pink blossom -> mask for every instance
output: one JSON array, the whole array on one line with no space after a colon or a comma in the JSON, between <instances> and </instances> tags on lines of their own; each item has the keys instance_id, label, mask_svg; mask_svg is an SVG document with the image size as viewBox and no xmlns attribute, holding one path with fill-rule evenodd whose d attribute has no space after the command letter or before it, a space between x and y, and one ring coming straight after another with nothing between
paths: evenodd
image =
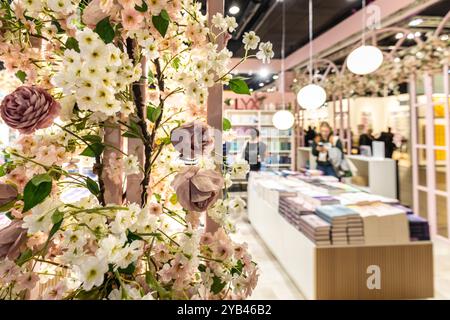
<instances>
[{"instance_id":1,"label":"pink blossom","mask_svg":"<svg viewBox=\"0 0 450 320\"><path fill-rule=\"evenodd\" d=\"M122 24L125 30L135 30L139 28L144 18L144 16L139 12L132 8L125 8L121 13L122 20Z\"/></svg>"},{"instance_id":2,"label":"pink blossom","mask_svg":"<svg viewBox=\"0 0 450 320\"><path fill-rule=\"evenodd\" d=\"M67 286L64 281L59 281L55 286L51 287L44 293L43 298L45 300L60 300L63 296L64 294L67 290Z\"/></svg>"},{"instance_id":3,"label":"pink blossom","mask_svg":"<svg viewBox=\"0 0 450 320\"><path fill-rule=\"evenodd\" d=\"M23 290L25 289L32 290L36 285L39 280L39 278L37 274L33 273L30 272L19 276L17 279L17 286Z\"/></svg>"},{"instance_id":4,"label":"pink blossom","mask_svg":"<svg viewBox=\"0 0 450 320\"><path fill-rule=\"evenodd\" d=\"M20 268L12 261L7 258L6 259L0 262L0 283L8 283L14 281L16 278L20 273Z\"/></svg>"},{"instance_id":5,"label":"pink blossom","mask_svg":"<svg viewBox=\"0 0 450 320\"><path fill-rule=\"evenodd\" d=\"M162 208L161 204L157 203L151 203L150 202L149 207L150 214L157 215L161 215L162 213Z\"/></svg>"}]
</instances>

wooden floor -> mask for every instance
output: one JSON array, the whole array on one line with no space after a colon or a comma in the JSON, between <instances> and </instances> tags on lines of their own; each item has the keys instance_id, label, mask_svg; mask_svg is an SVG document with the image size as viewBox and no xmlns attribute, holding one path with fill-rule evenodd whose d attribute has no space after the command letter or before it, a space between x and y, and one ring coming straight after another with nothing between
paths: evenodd
<instances>
[{"instance_id":1,"label":"wooden floor","mask_svg":"<svg viewBox=\"0 0 450 320\"><path fill-rule=\"evenodd\" d=\"M251 298L252 299L305 299L301 293L292 282L282 268L276 259L270 252L252 226L244 218L237 223L237 232L233 237L236 241L243 242L247 242L254 259L257 262L260 269L260 276L258 284ZM445 242L437 239L433 241L434 243L434 269L435 299L450 299L450 242Z\"/></svg>"}]
</instances>

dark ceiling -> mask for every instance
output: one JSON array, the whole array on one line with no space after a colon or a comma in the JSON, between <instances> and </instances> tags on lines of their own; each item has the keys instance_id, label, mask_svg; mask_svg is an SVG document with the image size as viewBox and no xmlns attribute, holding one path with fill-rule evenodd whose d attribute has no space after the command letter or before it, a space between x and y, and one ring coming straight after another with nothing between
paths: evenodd
<instances>
[{"instance_id":1,"label":"dark ceiling","mask_svg":"<svg viewBox=\"0 0 450 320\"><path fill-rule=\"evenodd\" d=\"M278 0L225 0L225 12L229 14L228 11L231 6L239 6L240 12L235 15L238 23L243 28L236 31L230 41L228 47L237 56L243 56L242 36L244 32L253 30L259 35L262 41L271 41L274 46L275 57L280 59L281 51L282 17L282 3ZM313 0L314 22L314 37L318 36L346 18L361 8L361 0ZM284 0L286 3L286 56L308 43L308 0Z\"/></svg>"}]
</instances>

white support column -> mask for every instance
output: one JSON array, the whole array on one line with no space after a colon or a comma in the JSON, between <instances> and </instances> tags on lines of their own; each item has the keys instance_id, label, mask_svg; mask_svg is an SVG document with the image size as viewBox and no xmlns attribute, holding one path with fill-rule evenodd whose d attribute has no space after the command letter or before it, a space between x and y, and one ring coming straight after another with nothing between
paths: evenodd
<instances>
[{"instance_id":1,"label":"white support column","mask_svg":"<svg viewBox=\"0 0 450 320\"><path fill-rule=\"evenodd\" d=\"M411 111L410 115L411 127L411 146L412 168L412 185L413 205L413 209L414 213L419 214L419 210L420 206L419 204L418 175L418 161L417 138L417 99L416 80L416 76L412 75L409 82L410 85L409 89L410 93L410 106Z\"/></svg>"},{"instance_id":2,"label":"white support column","mask_svg":"<svg viewBox=\"0 0 450 320\"><path fill-rule=\"evenodd\" d=\"M449 187L450 181L450 116L449 111L450 113L449 98L450 95L449 90L450 90L449 83L449 65L445 64L443 68L443 77L444 95L445 103L444 101L445 123L445 150L446 172L446 188L447 198L446 196L447 204L446 220L447 222L447 237L450 238L450 185Z\"/></svg>"},{"instance_id":3,"label":"white support column","mask_svg":"<svg viewBox=\"0 0 450 320\"><path fill-rule=\"evenodd\" d=\"M433 80L430 74L426 73L424 76L424 83L426 99L425 126L425 130L426 134L425 138L426 150L426 165L427 191L427 211L431 234L436 236L437 232L437 221L436 198L436 191L435 152L434 144L435 146L434 115L434 104L432 99L433 89Z\"/></svg>"}]
</instances>

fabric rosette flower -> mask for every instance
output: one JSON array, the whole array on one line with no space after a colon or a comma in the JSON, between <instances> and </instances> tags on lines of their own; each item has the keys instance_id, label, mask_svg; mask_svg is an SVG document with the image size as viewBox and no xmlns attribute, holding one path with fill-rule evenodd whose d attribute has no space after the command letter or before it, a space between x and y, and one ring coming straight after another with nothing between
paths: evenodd
<instances>
[{"instance_id":1,"label":"fabric rosette flower","mask_svg":"<svg viewBox=\"0 0 450 320\"><path fill-rule=\"evenodd\" d=\"M35 130L49 127L60 111L60 105L47 91L42 88L34 86L21 86L13 92L5 97L0 106L0 111L3 121L10 127L19 130L20 133L25 134L32 134Z\"/></svg>"},{"instance_id":2,"label":"fabric rosette flower","mask_svg":"<svg viewBox=\"0 0 450 320\"><path fill-rule=\"evenodd\" d=\"M217 201L220 195L224 185L224 180L220 173L213 170L200 169L199 167L193 166L188 166L177 174L171 184L175 191L179 202L183 207L185 209L191 211L201 212L205 211Z\"/></svg>"},{"instance_id":3,"label":"fabric rosette flower","mask_svg":"<svg viewBox=\"0 0 450 320\"><path fill-rule=\"evenodd\" d=\"M214 141L209 126L200 121L193 121L172 130L171 135L171 141L174 147L180 154L182 159L194 159L199 156L211 152L214 146Z\"/></svg>"},{"instance_id":4,"label":"fabric rosette flower","mask_svg":"<svg viewBox=\"0 0 450 320\"><path fill-rule=\"evenodd\" d=\"M21 220L15 220L5 228L0 230L0 259L7 257L12 260L18 258L20 253L21 248L27 240L27 229L23 228Z\"/></svg>"}]
</instances>

